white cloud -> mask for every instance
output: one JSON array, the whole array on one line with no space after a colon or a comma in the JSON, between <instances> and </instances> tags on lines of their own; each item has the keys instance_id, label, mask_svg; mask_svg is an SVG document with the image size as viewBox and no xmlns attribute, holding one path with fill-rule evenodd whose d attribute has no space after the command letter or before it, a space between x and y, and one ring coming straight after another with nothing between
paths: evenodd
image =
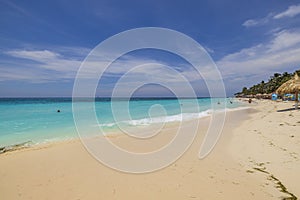
<instances>
[{"instance_id":1,"label":"white cloud","mask_svg":"<svg viewBox=\"0 0 300 200\"><path fill-rule=\"evenodd\" d=\"M59 56L59 54L54 52L52 52L48 50L31 51L25 50L15 50L11 51L5 52L9 55L16 57L28 59L38 61L45 61L58 58Z\"/></svg>"},{"instance_id":2,"label":"white cloud","mask_svg":"<svg viewBox=\"0 0 300 200\"><path fill-rule=\"evenodd\" d=\"M28 82L33 83L38 83L51 82L55 81L53 76L51 76L43 71L30 68L29 68L25 70L21 68L9 67L6 68L0 65L0 80L3 81L19 80Z\"/></svg>"},{"instance_id":3,"label":"white cloud","mask_svg":"<svg viewBox=\"0 0 300 200\"><path fill-rule=\"evenodd\" d=\"M81 65L84 58L78 54L78 49L73 48L56 51L47 49L48 50L10 50L3 53L11 57L10 59L0 61L0 81L8 81L15 80L33 83L42 83L72 81L76 76L77 72ZM104 78L100 85L100 95L104 93L109 95L111 89L115 87L116 78L118 78L134 68L134 67L147 64L149 67L141 67L129 74L122 86L124 94L128 94L133 85L144 83L167 83L170 87L177 88L180 95L190 96L185 86L187 82L179 77L185 77L188 83L199 89L206 91L206 87L201 77L193 67L187 63L170 63L147 58L126 55L119 59L113 63L106 69L106 73ZM99 78L98 73L99 71L109 64L107 58L111 55L101 55L100 57L96 56L86 61L84 70L81 77L88 82ZM210 77L210 71L205 68L202 71L204 77ZM174 73L170 73L170 69L176 70L178 74ZM68 56L66 54L71 55L76 54L80 56L76 57ZM163 67L158 67L157 64L168 66L167 68ZM201 84L197 84L200 80L202 80Z\"/></svg>"},{"instance_id":4,"label":"white cloud","mask_svg":"<svg viewBox=\"0 0 300 200\"><path fill-rule=\"evenodd\" d=\"M268 47L269 48L269 52L272 52L284 50L284 49L292 47L296 45L299 45L300 41L300 36L299 32L292 32L284 30L285 31L280 31L280 32L275 34L276 37L271 42Z\"/></svg>"},{"instance_id":5,"label":"white cloud","mask_svg":"<svg viewBox=\"0 0 300 200\"><path fill-rule=\"evenodd\" d=\"M258 24L258 21L256 20L251 19L246 21L242 24L242 25L246 27L249 27L254 26Z\"/></svg>"},{"instance_id":6,"label":"white cloud","mask_svg":"<svg viewBox=\"0 0 300 200\"><path fill-rule=\"evenodd\" d=\"M299 5L295 5L289 6L290 7L286 10L278 14L273 17L274 19L278 19L286 17L293 17L299 14L300 14L300 3Z\"/></svg>"},{"instance_id":7,"label":"white cloud","mask_svg":"<svg viewBox=\"0 0 300 200\"><path fill-rule=\"evenodd\" d=\"M258 45L243 49L235 53L227 55L217 62L218 66L222 72L223 77L230 82L235 82L238 86L242 85L245 81L249 81L253 84L257 82L262 80L261 77L267 77L271 75L275 72L294 71L300 64L300 32L293 32L286 30L275 34L273 39L266 43L263 43Z\"/></svg>"},{"instance_id":8,"label":"white cloud","mask_svg":"<svg viewBox=\"0 0 300 200\"><path fill-rule=\"evenodd\" d=\"M249 27L259 26L262 25L266 24L272 20L276 19L275 20L287 17L293 17L299 14L300 14L300 4L298 5L293 5L291 6L286 10L280 13L275 14L273 13L269 13L266 17L255 19L250 19L245 21L242 25L248 28Z\"/></svg>"},{"instance_id":9,"label":"white cloud","mask_svg":"<svg viewBox=\"0 0 300 200\"><path fill-rule=\"evenodd\" d=\"M264 19L260 19L254 20L255 19L250 19L244 22L242 25L246 27L251 27L260 25L264 24L268 22L268 19L267 21L264 17Z\"/></svg>"},{"instance_id":10,"label":"white cloud","mask_svg":"<svg viewBox=\"0 0 300 200\"><path fill-rule=\"evenodd\" d=\"M3 52L4 54L15 58L11 59L3 60L0 64L0 80L4 81L7 80L20 80L32 82L51 82L53 81L74 78L77 71L81 63L82 59L78 58L67 58L61 54L55 51L51 50L11 50L9 51ZM76 54L77 51L74 47L72 55ZM62 51L68 51L69 54L72 50L70 49L65 49Z\"/></svg>"},{"instance_id":11,"label":"white cloud","mask_svg":"<svg viewBox=\"0 0 300 200\"><path fill-rule=\"evenodd\" d=\"M14 50L3 52L7 55L18 58L6 63L0 63L0 80L4 81L7 80L23 80L33 82L48 82L75 78L84 58L83 56L76 58L64 55L65 52L70 55L77 54L78 56L78 48L65 48L59 52L51 50ZM115 78L125 73L134 67L137 66L149 63L158 63L170 66L170 64L155 60L146 58L138 58L126 55L120 59L113 63L105 71L105 77ZM107 55L98 56L92 57L86 61L82 70L81 77L90 79L94 78L98 78L97 72L101 71L109 64L107 60ZM191 81L197 80L201 77L194 72L191 68L192 67L185 64L178 64L177 66L171 65L173 68L179 70L181 74L188 78ZM169 77L163 68L156 68L151 69L151 77L153 81L160 80L163 76L173 82L178 82L176 77ZM147 75L149 72L149 67L144 69L142 68L138 71L134 72L135 79L131 79L134 81L143 80L148 80ZM24 59L24 61L17 60L19 59Z\"/></svg>"},{"instance_id":12,"label":"white cloud","mask_svg":"<svg viewBox=\"0 0 300 200\"><path fill-rule=\"evenodd\" d=\"M272 18L273 14L271 13L266 16L266 17L258 19L250 19L245 21L242 25L246 27L260 26L261 25L268 23L271 18Z\"/></svg>"}]
</instances>

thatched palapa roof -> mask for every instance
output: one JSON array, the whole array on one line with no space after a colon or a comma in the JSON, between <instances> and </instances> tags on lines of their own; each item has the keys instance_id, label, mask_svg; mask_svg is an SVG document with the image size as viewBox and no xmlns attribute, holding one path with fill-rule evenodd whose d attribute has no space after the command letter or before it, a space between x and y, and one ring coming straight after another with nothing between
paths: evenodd
<instances>
[{"instance_id":1,"label":"thatched palapa roof","mask_svg":"<svg viewBox=\"0 0 300 200\"><path fill-rule=\"evenodd\" d=\"M296 72L294 78L282 84L276 91L276 93L280 94L293 93L291 94L299 93L300 91L300 79L297 73Z\"/></svg>"}]
</instances>

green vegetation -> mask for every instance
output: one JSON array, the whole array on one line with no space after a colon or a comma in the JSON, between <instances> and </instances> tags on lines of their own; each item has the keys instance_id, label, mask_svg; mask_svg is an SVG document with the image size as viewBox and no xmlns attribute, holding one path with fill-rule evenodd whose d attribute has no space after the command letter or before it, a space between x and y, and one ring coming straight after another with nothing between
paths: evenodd
<instances>
[{"instance_id":1,"label":"green vegetation","mask_svg":"<svg viewBox=\"0 0 300 200\"><path fill-rule=\"evenodd\" d=\"M299 70L294 73L291 73L285 72L282 74L278 73L274 73L274 75L269 78L268 82L261 81L261 83L259 83L250 87L251 88L243 87L242 91L235 94L237 96L249 95L264 94L269 94L274 92L284 83L289 80L293 77L295 73L299 73L297 74L300 75L300 70Z\"/></svg>"}]
</instances>

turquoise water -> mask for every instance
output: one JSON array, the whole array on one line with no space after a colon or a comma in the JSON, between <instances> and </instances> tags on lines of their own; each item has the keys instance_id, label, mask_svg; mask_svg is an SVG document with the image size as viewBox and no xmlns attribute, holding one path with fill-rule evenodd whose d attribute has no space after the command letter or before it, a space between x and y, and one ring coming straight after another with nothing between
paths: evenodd
<instances>
[{"instance_id":1,"label":"turquoise water","mask_svg":"<svg viewBox=\"0 0 300 200\"><path fill-rule=\"evenodd\" d=\"M30 141L35 144L39 143L69 139L78 137L76 130L72 112L72 98L4 98L0 100L0 147ZM207 116L211 108L211 104L219 106L218 102L225 103L227 108L235 108L241 106L238 102L229 103L231 99L219 99L201 98L197 99L197 107L193 104L191 104L192 100L188 99L133 99L129 101L129 111L131 119L126 117L122 112L126 110L127 101L121 100L113 100L113 107L117 112L114 118L110 99L100 98L102 99L96 99L95 104L96 114L99 124L87 124L86 130L88 131L90 126L98 126L107 131L113 131L118 128L116 121L122 123L126 126L145 126L153 123L181 121L184 115L184 119L198 118L203 116ZM90 102L81 101L80 104L82 108L80 111L83 117L86 113L85 106ZM57 112L58 108L61 112Z\"/></svg>"}]
</instances>

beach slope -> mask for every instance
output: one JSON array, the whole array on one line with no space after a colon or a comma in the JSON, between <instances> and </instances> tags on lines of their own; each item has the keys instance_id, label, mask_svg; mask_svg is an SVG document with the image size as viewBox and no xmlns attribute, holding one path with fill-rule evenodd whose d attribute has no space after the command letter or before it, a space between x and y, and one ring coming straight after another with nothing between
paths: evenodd
<instances>
[{"instance_id":1,"label":"beach slope","mask_svg":"<svg viewBox=\"0 0 300 200\"><path fill-rule=\"evenodd\" d=\"M154 173L142 174L129 174L116 171L109 168L96 161L85 149L79 140L48 144L6 153L0 155L0 199L7 199L263 199L294 198L299 197L300 186L296 183L300 178L300 137L299 133L300 121L300 111L295 111L276 112L279 110L292 107L291 103L279 103L267 101L254 101L250 108L228 112L224 129L221 138L209 156L202 160L198 159L199 149L209 124L209 118L201 119L197 137L190 148L179 160L167 167ZM137 142L125 137L113 136L110 140L124 147L138 149L142 152L149 150L153 147L150 143L141 145ZM177 124L171 124L161 132L155 142L156 146L163 146L175 133ZM188 126L190 122L184 122L183 126Z\"/></svg>"}]
</instances>

